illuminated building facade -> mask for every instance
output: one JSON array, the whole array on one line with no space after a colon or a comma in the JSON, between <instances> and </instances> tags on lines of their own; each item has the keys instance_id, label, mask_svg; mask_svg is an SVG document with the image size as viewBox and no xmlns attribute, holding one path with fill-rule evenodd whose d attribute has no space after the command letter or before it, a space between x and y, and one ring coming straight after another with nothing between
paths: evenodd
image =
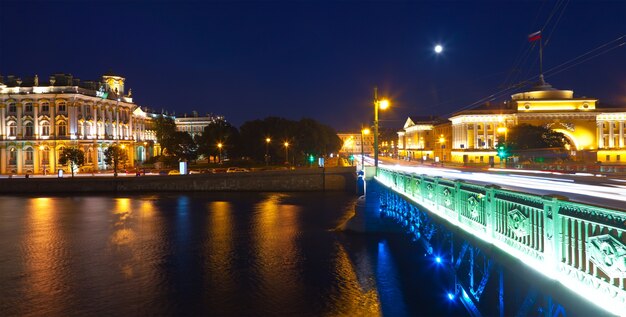
<instances>
[{"instance_id":1,"label":"illuminated building facade","mask_svg":"<svg viewBox=\"0 0 626 317\"><path fill-rule=\"evenodd\" d=\"M203 132L205 127L220 120L224 120L224 117L211 114L207 114L201 118L195 110L190 117L186 113L181 117L175 118L175 122L177 131L181 131L189 133L193 137L197 135L201 135Z\"/></svg>"},{"instance_id":2,"label":"illuminated building facade","mask_svg":"<svg viewBox=\"0 0 626 317\"><path fill-rule=\"evenodd\" d=\"M360 155L361 151L361 143L363 146L363 153L366 155L373 155L374 151L373 143L374 145L374 137L372 133L366 134L368 135L364 135L362 140L362 133L337 133L338 137L342 140L342 147L339 154L348 156L352 154Z\"/></svg>"},{"instance_id":3,"label":"illuminated building facade","mask_svg":"<svg viewBox=\"0 0 626 317\"><path fill-rule=\"evenodd\" d=\"M81 171L94 171L106 169L103 152L109 146L115 143L127 149L128 159L127 166L133 166L135 162L141 162L147 159L156 140L154 131L150 131L148 126L150 119L144 111L133 102L131 91L125 94L124 78L113 74L103 75L101 81L82 81L67 74L56 74L49 77L47 84L41 83L37 75L25 80L12 76L0 77L0 173L15 173L19 174L53 172L59 169L67 169L67 166L61 166L58 162L60 151L66 147L79 147L85 154L85 164L81 167Z\"/></svg>"},{"instance_id":4,"label":"illuminated building facade","mask_svg":"<svg viewBox=\"0 0 626 317\"><path fill-rule=\"evenodd\" d=\"M513 94L510 100L498 105L488 104L454 114L449 120L451 124L450 143L450 157L452 162L477 163L499 163L496 148L499 139L506 139L508 131L513 127L522 124L543 126L564 134L570 144L567 149L572 160L592 162L598 161L614 163L626 163L626 108L612 108L598 107L598 100L593 98L575 98L572 90L555 90L548 83L542 82L530 91ZM434 131L434 124L430 125L426 122L413 123L410 118L399 133L399 146L402 146L402 153L411 153L418 149L429 150L429 143L419 143L422 137L426 141L427 131ZM432 133L438 136L446 133ZM431 142L436 138L430 138Z\"/></svg>"},{"instance_id":5,"label":"illuminated building facade","mask_svg":"<svg viewBox=\"0 0 626 317\"><path fill-rule=\"evenodd\" d=\"M407 119L402 130L398 132L398 138L397 145L399 158L412 161L415 160L433 160L450 161L451 127L450 122L433 116L426 117L412 116Z\"/></svg>"}]
</instances>

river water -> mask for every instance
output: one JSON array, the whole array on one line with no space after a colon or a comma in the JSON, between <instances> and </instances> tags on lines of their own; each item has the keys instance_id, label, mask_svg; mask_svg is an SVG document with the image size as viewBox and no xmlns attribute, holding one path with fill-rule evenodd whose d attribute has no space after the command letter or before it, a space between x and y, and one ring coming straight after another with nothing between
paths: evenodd
<instances>
[{"instance_id":1,"label":"river water","mask_svg":"<svg viewBox=\"0 0 626 317\"><path fill-rule=\"evenodd\" d=\"M432 263L427 260L417 246L402 236L377 236L341 233L333 230L353 214L354 196L338 193L203 193L199 194L163 194L132 196L107 195L67 197L0 196L0 315L7 316L91 316L175 315L248 316L284 315L295 316L342 316L465 315L462 305L446 299L447 282L433 272Z\"/></svg>"}]
</instances>

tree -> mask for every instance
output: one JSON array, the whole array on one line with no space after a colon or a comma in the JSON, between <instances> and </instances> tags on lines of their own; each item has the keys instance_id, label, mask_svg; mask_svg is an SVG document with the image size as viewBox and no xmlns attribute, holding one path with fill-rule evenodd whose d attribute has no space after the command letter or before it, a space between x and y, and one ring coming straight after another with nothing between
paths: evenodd
<instances>
[{"instance_id":1,"label":"tree","mask_svg":"<svg viewBox=\"0 0 626 317\"><path fill-rule=\"evenodd\" d=\"M161 146L161 153L158 154L163 155L163 150L170 150L177 145L176 144L174 138L176 131L176 125L173 119L162 114L153 119L156 137L158 142Z\"/></svg>"},{"instance_id":2,"label":"tree","mask_svg":"<svg viewBox=\"0 0 626 317\"><path fill-rule=\"evenodd\" d=\"M69 163L69 165L73 178L75 169L83 164L85 160L83 151L76 147L66 147L68 148L63 148L60 154L59 159L60 164L64 165Z\"/></svg>"},{"instance_id":3,"label":"tree","mask_svg":"<svg viewBox=\"0 0 626 317\"><path fill-rule=\"evenodd\" d=\"M238 129L226 121L224 120L216 120L205 127L202 134L196 137L196 141L198 145L198 152L208 157L216 157L219 153L218 143L222 143L222 149L223 153L232 157L236 157L241 156L242 150L241 152L240 135Z\"/></svg>"},{"instance_id":4,"label":"tree","mask_svg":"<svg viewBox=\"0 0 626 317\"><path fill-rule=\"evenodd\" d=\"M198 155L198 147L192 137L187 132L177 131L172 135L171 140L174 145L171 145L168 150L171 155L175 157L180 161L192 161L196 159Z\"/></svg>"},{"instance_id":5,"label":"tree","mask_svg":"<svg viewBox=\"0 0 626 317\"><path fill-rule=\"evenodd\" d=\"M112 165L114 170L114 176L118 176L117 171L119 165L125 163L128 158L126 151L124 146L118 146L117 144L113 144L108 147L104 152L105 160L106 165Z\"/></svg>"},{"instance_id":6,"label":"tree","mask_svg":"<svg viewBox=\"0 0 626 317\"><path fill-rule=\"evenodd\" d=\"M514 150L541 149L542 148L562 148L569 143L563 134L555 131L543 126L535 126L527 124L521 124L511 129L507 138L507 148Z\"/></svg>"}]
</instances>

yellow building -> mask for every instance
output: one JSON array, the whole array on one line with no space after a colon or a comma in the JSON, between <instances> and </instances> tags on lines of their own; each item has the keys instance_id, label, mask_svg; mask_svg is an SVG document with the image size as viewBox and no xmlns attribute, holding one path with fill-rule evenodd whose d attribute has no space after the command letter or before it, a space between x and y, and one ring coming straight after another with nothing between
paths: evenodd
<instances>
[{"instance_id":1,"label":"yellow building","mask_svg":"<svg viewBox=\"0 0 626 317\"><path fill-rule=\"evenodd\" d=\"M450 142L450 157L453 162L478 163L499 163L496 148L499 138L506 139L508 131L519 124L527 124L547 127L557 132L563 133L570 143L569 150L570 159L591 162L599 161L614 163L626 163L626 108L613 108L599 107L597 98L575 98L572 90L556 90L544 81L528 91L512 95L510 100L498 105L487 104L468 110L458 112L449 118L451 125ZM404 129L398 132L402 156L414 155L417 149L430 154L438 148L427 142L428 139L436 142L436 138L446 132L436 132L434 123L421 121L416 123L409 118L405 124Z\"/></svg>"},{"instance_id":2,"label":"yellow building","mask_svg":"<svg viewBox=\"0 0 626 317\"><path fill-rule=\"evenodd\" d=\"M399 159L412 160L432 160L445 162L450 160L451 150L451 125L449 121L434 117L422 117L414 116L407 119L402 130L398 132L398 139L397 144Z\"/></svg>"},{"instance_id":3,"label":"yellow building","mask_svg":"<svg viewBox=\"0 0 626 317\"><path fill-rule=\"evenodd\" d=\"M49 173L68 168L58 164L59 152L66 147L78 147L85 152L85 163L81 170L86 171L94 171L106 169L103 152L110 144L119 144L127 150L129 166L147 159L155 140L154 132L147 129L147 122L151 120L144 111L133 102L131 92L125 93L123 77L110 74L102 76L102 81L83 81L66 74L55 74L43 85L37 76L23 80L14 76L0 77L0 173Z\"/></svg>"}]
</instances>

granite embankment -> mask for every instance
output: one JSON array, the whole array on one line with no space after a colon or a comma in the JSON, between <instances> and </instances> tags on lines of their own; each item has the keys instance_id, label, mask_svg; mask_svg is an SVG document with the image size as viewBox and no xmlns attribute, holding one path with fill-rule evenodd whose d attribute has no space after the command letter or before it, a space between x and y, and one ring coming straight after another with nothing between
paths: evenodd
<instances>
[{"instance_id":1,"label":"granite embankment","mask_svg":"<svg viewBox=\"0 0 626 317\"><path fill-rule=\"evenodd\" d=\"M289 170L279 171L266 171L243 173L231 173L155 176L123 177L104 177L24 178L0 179L0 194L61 193L81 193L114 192L134 193L141 192L170 192L193 191L335 191L355 192L356 184L355 167L338 167L337 168Z\"/></svg>"}]
</instances>

